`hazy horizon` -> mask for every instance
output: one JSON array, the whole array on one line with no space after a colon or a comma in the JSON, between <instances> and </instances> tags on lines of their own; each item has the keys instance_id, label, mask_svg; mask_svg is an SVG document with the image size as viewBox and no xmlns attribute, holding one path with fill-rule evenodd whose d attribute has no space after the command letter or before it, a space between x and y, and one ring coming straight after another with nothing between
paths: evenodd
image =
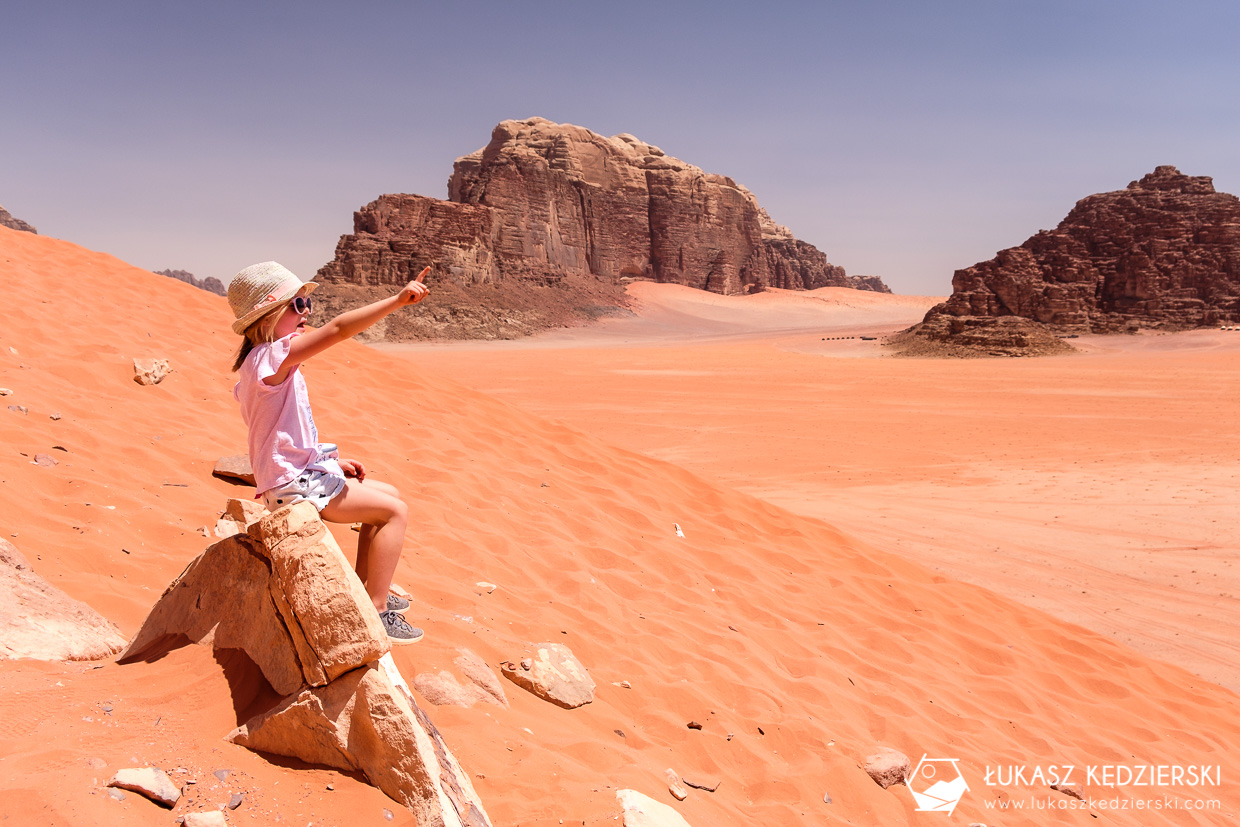
<instances>
[{"instance_id":1,"label":"hazy horizon","mask_svg":"<svg viewBox=\"0 0 1240 827\"><path fill-rule=\"evenodd\" d=\"M751 190L773 218L853 275L880 275L897 293L946 295L952 274L1059 222L1080 197L1125 186L1163 164L1213 178L1220 192L1240 191L1240 161L1231 145L1239 118L1231 85L1240 63L1233 46L1240 8L1228 3L976 2L785 3L762 8L732 3L628 4L622 9L569 4L233 3L194 7L146 2L41 4L6 8L0 59L10 81L1 89L0 203L43 233L107 252L147 269L180 269L223 281L254 260L277 259L307 279L331 258L339 236L352 231L352 212L386 192L409 192L443 199L454 159L484 146L499 120L538 116L612 135L627 131L706 171L728 175Z\"/></svg>"}]
</instances>

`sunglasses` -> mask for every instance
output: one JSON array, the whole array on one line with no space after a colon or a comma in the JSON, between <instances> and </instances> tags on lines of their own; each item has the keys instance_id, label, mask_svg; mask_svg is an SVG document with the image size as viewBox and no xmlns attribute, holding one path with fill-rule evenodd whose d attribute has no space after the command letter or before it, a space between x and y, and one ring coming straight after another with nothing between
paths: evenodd
<instances>
[{"instance_id":1,"label":"sunglasses","mask_svg":"<svg viewBox=\"0 0 1240 827\"><path fill-rule=\"evenodd\" d=\"M308 297L297 296L290 302L290 306L298 315L304 315L310 313L313 307L312 299Z\"/></svg>"}]
</instances>

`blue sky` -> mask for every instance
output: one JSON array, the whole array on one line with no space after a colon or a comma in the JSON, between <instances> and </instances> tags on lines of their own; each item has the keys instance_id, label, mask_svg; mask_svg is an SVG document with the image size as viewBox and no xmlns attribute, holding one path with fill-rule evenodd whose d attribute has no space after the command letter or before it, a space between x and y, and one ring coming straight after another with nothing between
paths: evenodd
<instances>
[{"instance_id":1,"label":"blue sky","mask_svg":"<svg viewBox=\"0 0 1240 827\"><path fill-rule=\"evenodd\" d=\"M952 273L1057 223L1080 197L1123 187L1163 163L1191 175L1212 175L1219 190L1240 193L1240 48L1240 4L1231 2L1013 2L985 0L753 3L418 2L284 3L48 2L4 5L0 21L0 203L47 234L110 253L150 269L179 268L225 281L249 262L275 258L307 278L331 258L338 236L352 230L352 211L388 191L444 197L453 160L484 145L497 121L536 115L608 134L629 132L705 170L731 176L751 189L772 216L851 273L881 275L898 293L947 294Z\"/></svg>"}]
</instances>

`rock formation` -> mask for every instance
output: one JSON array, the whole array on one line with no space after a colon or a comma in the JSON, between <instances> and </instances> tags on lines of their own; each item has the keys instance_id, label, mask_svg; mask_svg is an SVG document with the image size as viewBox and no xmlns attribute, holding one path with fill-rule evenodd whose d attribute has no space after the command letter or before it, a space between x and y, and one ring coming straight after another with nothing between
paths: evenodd
<instances>
[{"instance_id":1,"label":"rock formation","mask_svg":"<svg viewBox=\"0 0 1240 827\"><path fill-rule=\"evenodd\" d=\"M0 226L15 230L37 234L36 228L28 223L11 215L1 204L0 206Z\"/></svg>"},{"instance_id":2,"label":"rock formation","mask_svg":"<svg viewBox=\"0 0 1240 827\"><path fill-rule=\"evenodd\" d=\"M199 279L187 271L181 270L167 269L153 272L159 275L163 275L189 284L220 296L226 296L227 292L226 286L218 279L214 277L207 277L203 279Z\"/></svg>"},{"instance_id":3,"label":"rock formation","mask_svg":"<svg viewBox=\"0 0 1240 827\"><path fill-rule=\"evenodd\" d=\"M1048 328L1041 333L1113 333L1148 328L1178 330L1240 321L1240 198L1215 191L1210 177L1183 175L1173 166L1161 166L1123 190L1092 195L1080 201L1055 230L1039 232L1020 246L1000 251L995 258L955 272L951 298L932 309L913 331L919 337L951 343L975 344L1007 338L1009 351L1023 348L1013 337L1014 325L996 325L994 320L1015 317L1032 321L1018 336L1036 337L1039 324Z\"/></svg>"},{"instance_id":4,"label":"rock formation","mask_svg":"<svg viewBox=\"0 0 1240 827\"><path fill-rule=\"evenodd\" d=\"M115 625L86 604L70 597L32 570L27 558L7 540L0 538L0 658L30 658L42 660L94 660L116 654L125 644L125 639Z\"/></svg>"},{"instance_id":5,"label":"rock formation","mask_svg":"<svg viewBox=\"0 0 1240 827\"><path fill-rule=\"evenodd\" d=\"M388 338L440 335L488 335L486 314L508 322L513 335L599 313L624 301L617 286L622 278L646 278L730 294L772 287L801 290L834 285L889 293L878 277L851 278L812 245L794 238L787 228L774 223L748 190L726 176L710 174L628 134L607 138L584 128L536 118L499 123L488 146L456 161L446 201L415 195L384 195L354 214L354 234L341 237L334 260L321 269L315 279L326 286L315 295L326 303L344 296L357 302L372 295L346 289L400 286L429 264L434 268L427 281L437 293L422 315L454 307L474 319L474 331L445 317L425 319L407 330L387 330ZM522 294L545 288L556 288L569 297L548 308L545 294L537 302L521 301ZM466 311L467 297L488 310Z\"/></svg>"},{"instance_id":6,"label":"rock formation","mask_svg":"<svg viewBox=\"0 0 1240 827\"><path fill-rule=\"evenodd\" d=\"M410 809L419 827L489 827L489 820L473 787L426 713L420 709L388 653L390 643L365 589L313 506L303 501L252 520L244 508L225 509L244 530L209 547L168 587L119 659L123 663L152 658L190 642L244 653L283 700L228 734L229 739L245 747L362 773L371 783Z\"/></svg>"}]
</instances>

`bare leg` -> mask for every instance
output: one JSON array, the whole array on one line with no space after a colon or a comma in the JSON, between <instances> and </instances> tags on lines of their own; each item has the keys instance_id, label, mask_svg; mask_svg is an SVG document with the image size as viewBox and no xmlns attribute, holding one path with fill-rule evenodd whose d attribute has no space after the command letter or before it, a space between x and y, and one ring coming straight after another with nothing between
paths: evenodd
<instances>
[{"instance_id":1,"label":"bare leg","mask_svg":"<svg viewBox=\"0 0 1240 827\"><path fill-rule=\"evenodd\" d=\"M322 518L331 522L348 523L361 521L364 525L360 534L356 570L377 610L381 612L386 609L387 597L394 573L400 558L408 516L407 506L392 486L377 482L361 482L349 478L343 491L329 502L321 513Z\"/></svg>"}]
</instances>

